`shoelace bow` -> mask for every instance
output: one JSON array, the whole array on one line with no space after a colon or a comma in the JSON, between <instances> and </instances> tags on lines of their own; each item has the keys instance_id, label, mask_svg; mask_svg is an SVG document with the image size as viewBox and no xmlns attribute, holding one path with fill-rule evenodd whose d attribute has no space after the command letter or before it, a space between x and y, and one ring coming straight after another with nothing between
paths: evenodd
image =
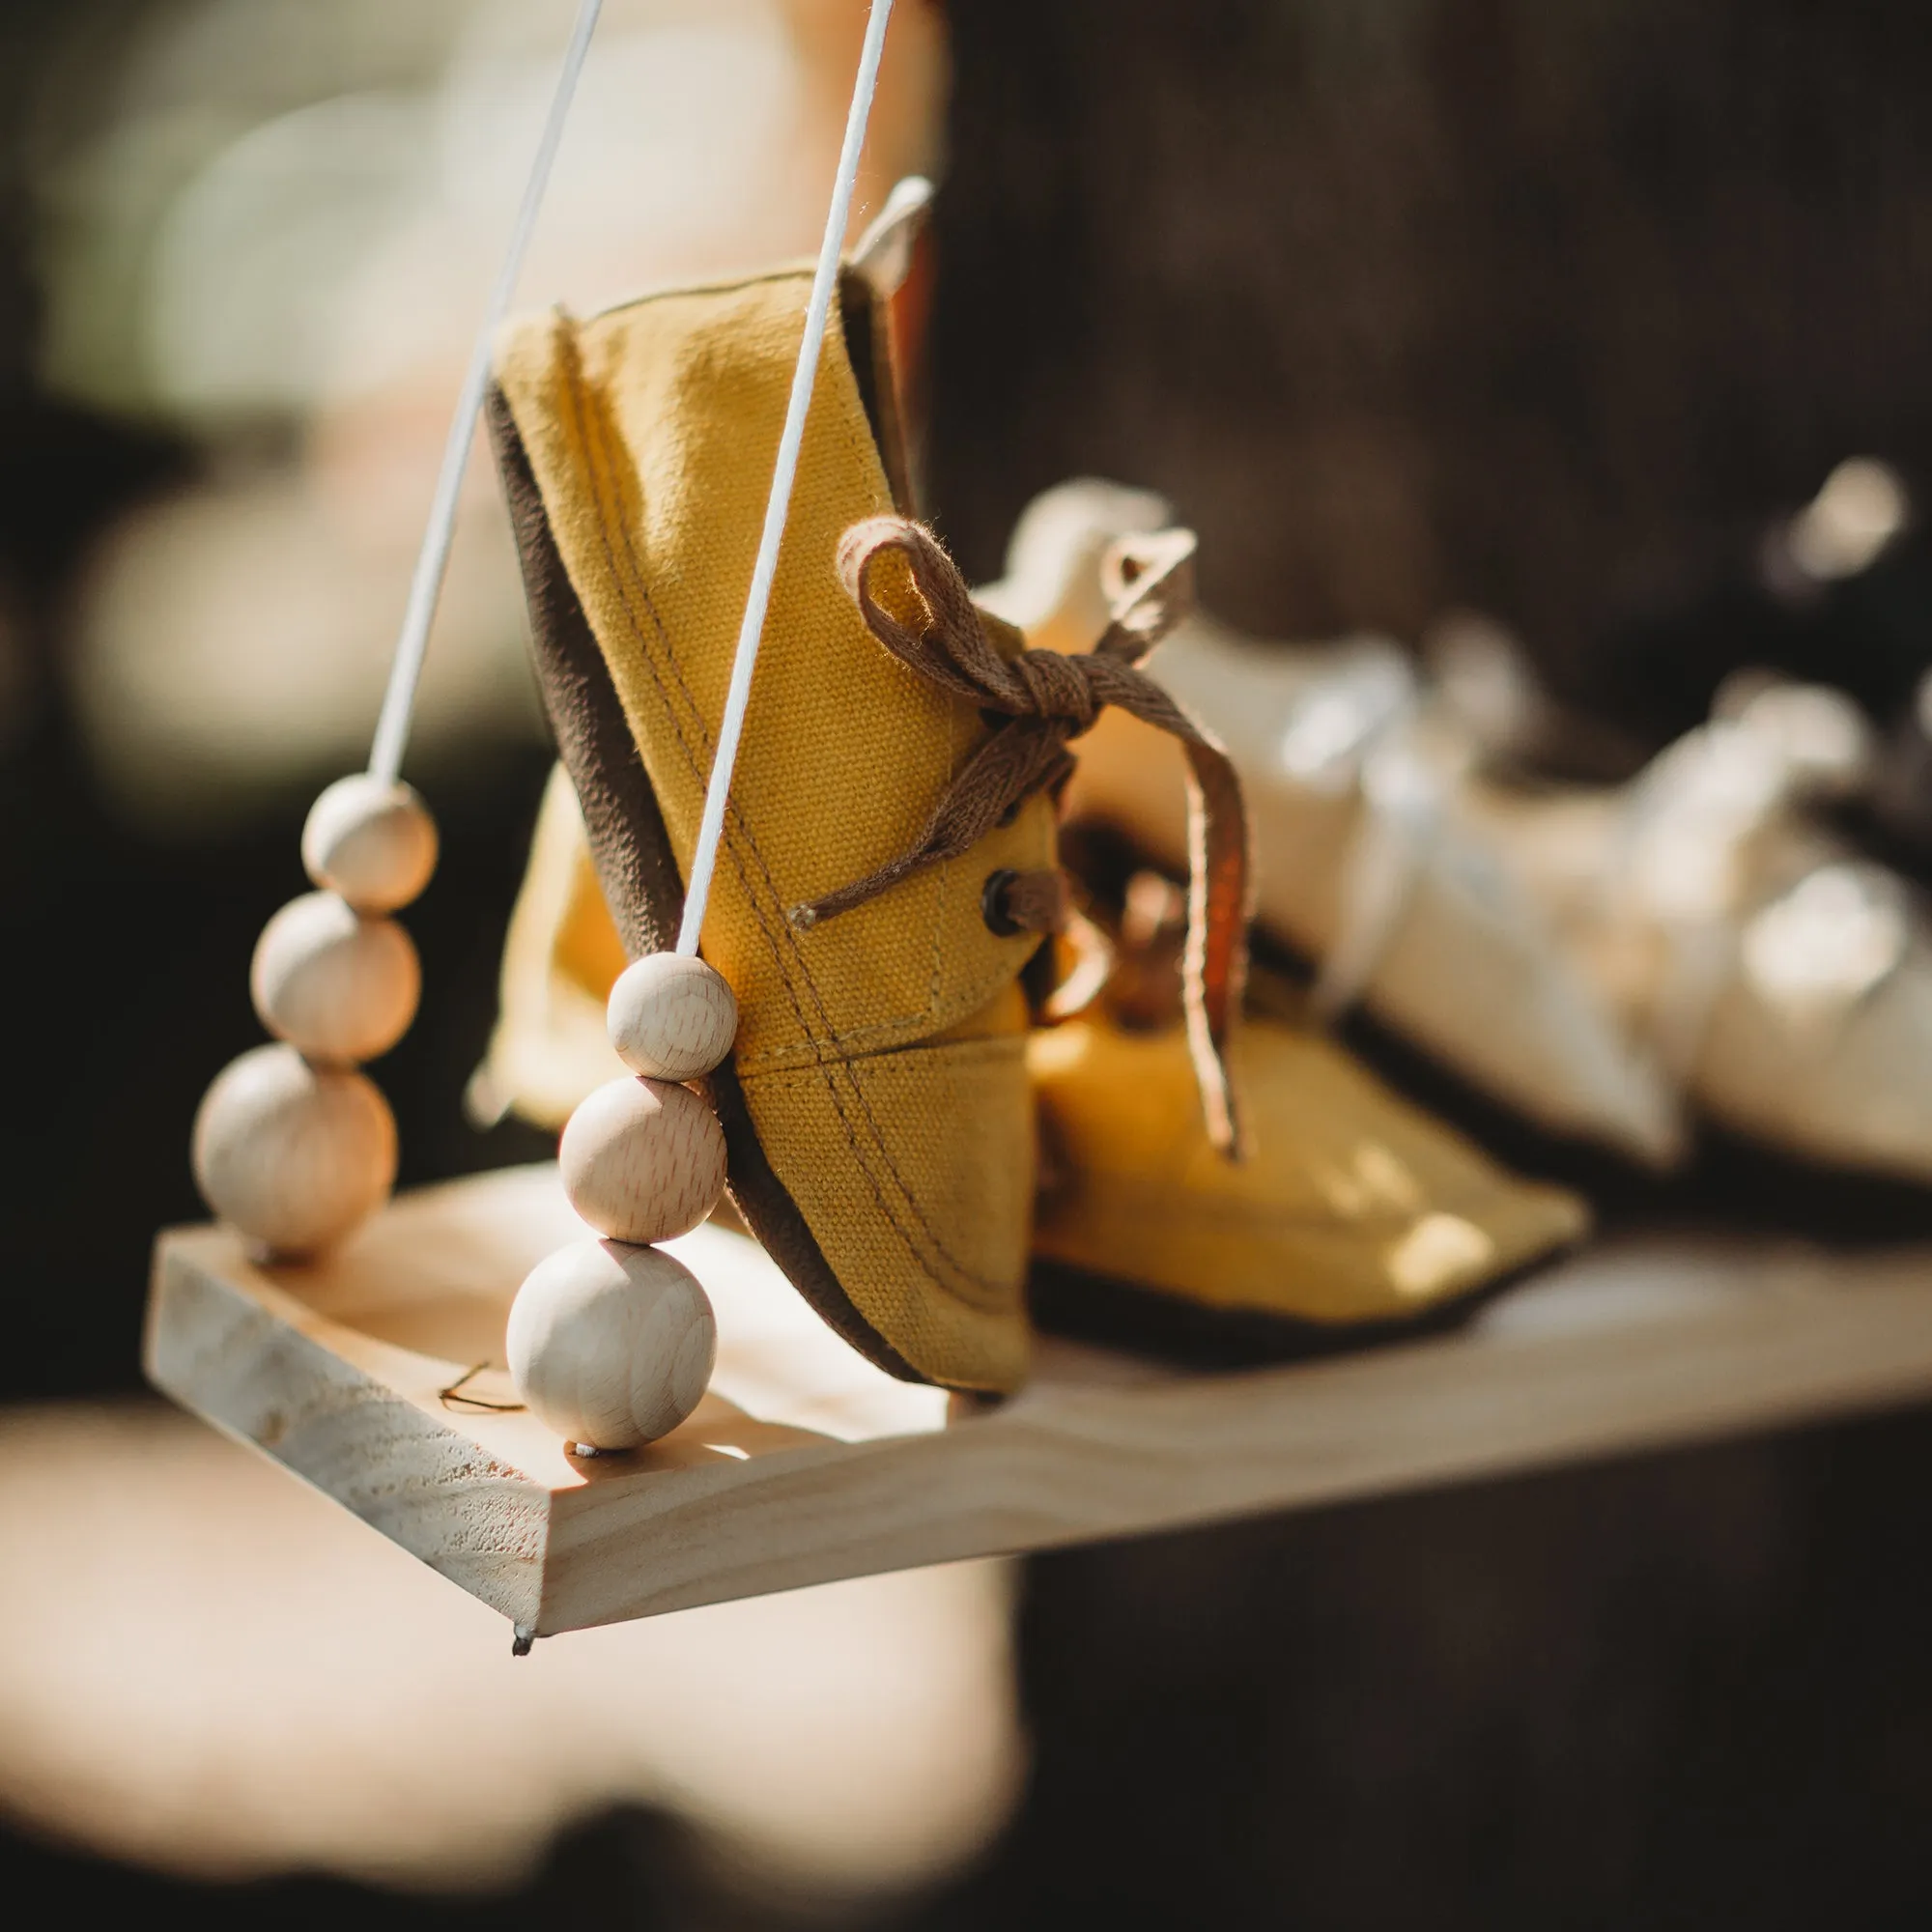
<instances>
[{"instance_id":1,"label":"shoelace bow","mask_svg":"<svg viewBox=\"0 0 1932 1932\"><path fill-rule=\"evenodd\" d=\"M1024 648L1003 655L957 568L934 536L913 520L882 515L854 525L839 546L838 572L873 636L909 668L999 720L996 729L946 788L916 844L867 876L794 911L793 921L805 928L856 907L927 867L960 856L1037 792L1057 790L1073 769L1068 745L1111 703L1174 736L1184 749L1189 776L1190 888L1184 980L1188 1036L1213 1145L1233 1153L1238 1138L1224 1052L1242 997L1249 885L1246 824L1238 780L1227 755L1137 664L1191 605L1194 538L1187 530L1170 530L1117 546L1112 622L1092 652L1079 656ZM908 622L879 600L874 573L891 557L902 561L923 609L922 622ZM1007 898L1009 919L1050 902L1053 895L1027 889Z\"/></svg>"}]
</instances>

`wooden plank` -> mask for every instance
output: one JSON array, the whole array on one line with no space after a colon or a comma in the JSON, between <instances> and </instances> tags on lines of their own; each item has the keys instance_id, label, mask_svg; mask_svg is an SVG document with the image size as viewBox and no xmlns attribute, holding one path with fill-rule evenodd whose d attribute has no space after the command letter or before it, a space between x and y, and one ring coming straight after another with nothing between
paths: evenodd
<instances>
[{"instance_id":1,"label":"wooden plank","mask_svg":"<svg viewBox=\"0 0 1932 1932\"><path fill-rule=\"evenodd\" d=\"M711 1394L668 1441L627 1457L577 1460L525 1412L481 1409L440 1393L481 1363L463 1393L513 1403L500 1370L503 1314L534 1260L580 1231L548 1166L488 1176L401 1199L335 1259L310 1267L260 1267L219 1228L172 1231L158 1242L147 1350L151 1378L186 1406L265 1451L521 1626L546 1634L842 1577L1441 1485L1908 1402L1932 1392L1932 1250L1843 1256L1755 1240L1635 1241L1589 1252L1516 1287L1455 1334L1303 1364L1227 1374L1183 1372L1094 1349L1047 1342L1035 1382L1009 1403L981 1406L893 1381L859 1359L816 1321L751 1241L716 1227L673 1244L705 1282L720 1312L721 1356Z\"/></svg>"}]
</instances>

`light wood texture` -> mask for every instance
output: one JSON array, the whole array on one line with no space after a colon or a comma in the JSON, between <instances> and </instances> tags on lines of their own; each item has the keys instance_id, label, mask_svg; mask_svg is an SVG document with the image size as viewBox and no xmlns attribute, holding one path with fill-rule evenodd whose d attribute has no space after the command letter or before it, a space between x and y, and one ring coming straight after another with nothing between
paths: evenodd
<instances>
[{"instance_id":1,"label":"light wood texture","mask_svg":"<svg viewBox=\"0 0 1932 1932\"><path fill-rule=\"evenodd\" d=\"M316 892L295 899L278 911L264 928L253 957L249 983L256 1010L267 1030L297 1047L312 1063L351 1066L384 1053L399 1040L414 1017L420 992L420 968L414 946L402 926L386 917L364 917L333 893Z\"/></svg>"},{"instance_id":2,"label":"light wood texture","mask_svg":"<svg viewBox=\"0 0 1932 1932\"><path fill-rule=\"evenodd\" d=\"M612 985L607 1006L607 1021L611 1046L635 1074L673 1082L693 1080L717 1068L730 1052L737 1027L737 1005L730 987L717 971L701 959L662 952L632 961Z\"/></svg>"},{"instance_id":3,"label":"light wood texture","mask_svg":"<svg viewBox=\"0 0 1932 1932\"><path fill-rule=\"evenodd\" d=\"M749 1240L709 1225L675 1245L716 1307L721 1342L710 1390L688 1422L659 1444L624 1457L574 1460L534 1415L446 1406L438 1394L478 1362L501 1362L504 1317L515 1285L574 1225L551 1168L504 1173L400 1199L335 1255L308 1268L252 1266L231 1233L199 1227L161 1236L147 1341L151 1378L186 1406L283 1462L517 1623L546 1634L842 1577L1482 1478L1913 1401L1932 1393L1932 1249L1838 1257L1771 1241L1634 1242L1586 1254L1509 1291L1458 1333L1295 1366L1222 1375L1180 1373L1108 1352L1045 1342L1033 1384L999 1406L962 1405L876 1372L823 1328ZM464 1392L512 1402L507 1376L484 1370Z\"/></svg>"},{"instance_id":4,"label":"light wood texture","mask_svg":"<svg viewBox=\"0 0 1932 1932\"><path fill-rule=\"evenodd\" d=\"M727 1155L721 1126L709 1103L685 1086L645 1079L618 1079L596 1089L578 1105L560 1138L558 1158L565 1190L578 1214L597 1233L621 1242L641 1245L682 1236L706 1218L724 1192Z\"/></svg>"},{"instance_id":5,"label":"light wood texture","mask_svg":"<svg viewBox=\"0 0 1932 1932\"><path fill-rule=\"evenodd\" d=\"M513 1385L528 1407L568 1444L603 1452L633 1449L666 1436L693 1414L703 1395L716 1358L717 1322L701 1286L681 1263L659 1248L590 1239L575 1242L547 1257L527 1277L513 1301L506 1330L506 1359Z\"/></svg>"},{"instance_id":6,"label":"light wood texture","mask_svg":"<svg viewBox=\"0 0 1932 1932\"><path fill-rule=\"evenodd\" d=\"M389 1194L397 1167L397 1139L393 1117L380 1092L361 1073L312 1067L290 1044L255 1048L230 1063L210 1086L197 1114L192 1134L192 1168L204 1198L218 1216L246 1236L279 1254L307 1255L338 1241L376 1209Z\"/></svg>"},{"instance_id":7,"label":"light wood texture","mask_svg":"<svg viewBox=\"0 0 1932 1932\"><path fill-rule=\"evenodd\" d=\"M408 783L385 784L360 772L334 781L318 797L305 822L301 844L303 864L316 886L335 892L363 913L393 912L417 897L433 874L439 851L436 826L418 794Z\"/></svg>"}]
</instances>

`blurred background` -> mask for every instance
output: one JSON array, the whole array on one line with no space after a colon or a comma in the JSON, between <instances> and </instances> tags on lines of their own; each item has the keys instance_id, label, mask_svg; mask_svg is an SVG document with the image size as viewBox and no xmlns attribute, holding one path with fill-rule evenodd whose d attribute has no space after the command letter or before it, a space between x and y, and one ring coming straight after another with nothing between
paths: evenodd
<instances>
[{"instance_id":1,"label":"blurred background","mask_svg":"<svg viewBox=\"0 0 1932 1932\"><path fill-rule=\"evenodd\" d=\"M0 895L16 1005L6 1133L0 1510L13 1624L0 1670L0 1883L81 1906L175 1906L209 1922L549 1923L577 1909L636 1925L1434 1925L1921 1924L1932 1902L1931 1423L1912 1416L1115 1548L852 1584L561 1639L512 1670L498 1621L317 1499L138 1392L139 1317L153 1230L196 1216L186 1126L209 1075L256 1037L245 965L262 920L299 885L296 835L316 786L362 758L463 359L568 27L570 0L0 0ZM1039 487L1088 472L1163 490L1201 532L1204 601L1262 636L1425 635L1448 613L1478 610L1507 627L1615 777L1703 718L1727 672L1763 665L1842 685L1908 761L1923 744L1932 555L1909 508L1932 482L1931 16L1906 0L899 0L857 220L908 170L937 177L936 282L923 364L933 517L974 580L995 576L1012 517ZM525 300L591 307L652 284L810 252L864 22L855 0L611 0L524 284ZM445 834L438 882L412 915L429 997L380 1077L398 1113L406 1184L547 1153L537 1134L462 1109L494 1013L499 947L550 755L524 654L523 599L493 477L472 471L411 760ZM1710 1203L1862 1227L1897 1203L1813 1189L1718 1145L1667 1192L1609 1184L1610 1215ZM1881 540L1793 583L1766 548L1851 456L1882 464ZM1913 787L1876 838L1923 869Z\"/></svg>"}]
</instances>

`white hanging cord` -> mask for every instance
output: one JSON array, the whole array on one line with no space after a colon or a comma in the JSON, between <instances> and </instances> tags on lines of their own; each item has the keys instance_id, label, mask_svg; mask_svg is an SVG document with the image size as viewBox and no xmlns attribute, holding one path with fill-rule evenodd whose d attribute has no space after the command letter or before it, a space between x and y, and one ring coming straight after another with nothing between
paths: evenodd
<instances>
[{"instance_id":1,"label":"white hanging cord","mask_svg":"<svg viewBox=\"0 0 1932 1932\"><path fill-rule=\"evenodd\" d=\"M748 600L735 650L732 673L692 865L676 952L696 956L724 826L724 812L794 482L807 415L811 398L893 0L873 0L847 122L832 199L808 306L804 338L794 376Z\"/></svg>"},{"instance_id":2,"label":"white hanging cord","mask_svg":"<svg viewBox=\"0 0 1932 1932\"><path fill-rule=\"evenodd\" d=\"M510 303L550 177L569 109L602 9L603 0L582 0L514 227L474 344L449 432L427 527L417 561L372 749L368 772L380 781L392 784L399 775L430 631L446 572L460 491L489 377L493 337Z\"/></svg>"}]
</instances>

